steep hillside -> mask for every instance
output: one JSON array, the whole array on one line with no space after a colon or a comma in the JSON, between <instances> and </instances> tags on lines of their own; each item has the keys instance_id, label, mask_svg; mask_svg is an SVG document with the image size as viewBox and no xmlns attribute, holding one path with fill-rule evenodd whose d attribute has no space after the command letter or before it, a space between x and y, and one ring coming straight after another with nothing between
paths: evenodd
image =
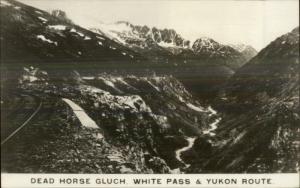
<instances>
[{"instance_id":1,"label":"steep hillside","mask_svg":"<svg viewBox=\"0 0 300 188\"><path fill-rule=\"evenodd\" d=\"M248 63L236 72L236 73L228 82L227 97L237 98L237 100L246 100L244 99L252 100L251 103L253 103L258 99L257 95L261 95L263 93L271 97L275 97L281 94L286 94L282 93L284 84L292 84L294 80L298 77L299 57L299 28L293 29L293 31L278 38L260 52Z\"/></svg>"},{"instance_id":2,"label":"steep hillside","mask_svg":"<svg viewBox=\"0 0 300 188\"><path fill-rule=\"evenodd\" d=\"M223 112L222 119L216 132L217 135L213 143L209 146L210 152L208 155L199 157L198 165L193 171L216 172L299 172L299 138L300 134L299 97L299 27L290 32L278 38L270 44L248 63L239 70L228 82L228 87L224 99L223 104L219 106L219 110ZM200 144L200 150L204 148ZM202 161L201 166L199 162Z\"/></svg>"},{"instance_id":3,"label":"steep hillside","mask_svg":"<svg viewBox=\"0 0 300 188\"><path fill-rule=\"evenodd\" d=\"M96 34L79 26L74 24L68 19L62 19L62 16L51 14L12 0L3 0L1 3L1 45L6 47L1 49L1 59L3 63L22 61L41 62L49 62L53 63L74 62L113 60L131 61L135 61L141 58L141 56L129 49L117 43L103 35Z\"/></svg>"}]
</instances>

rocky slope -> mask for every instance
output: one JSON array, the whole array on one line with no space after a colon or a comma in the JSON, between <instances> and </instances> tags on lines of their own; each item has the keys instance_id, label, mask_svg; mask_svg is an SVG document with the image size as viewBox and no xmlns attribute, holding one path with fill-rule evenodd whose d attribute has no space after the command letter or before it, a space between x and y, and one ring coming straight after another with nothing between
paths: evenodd
<instances>
[{"instance_id":1,"label":"rocky slope","mask_svg":"<svg viewBox=\"0 0 300 188\"><path fill-rule=\"evenodd\" d=\"M151 173L170 173L186 171L186 163L178 155L186 151L180 149L187 146L190 138L195 139L210 129L209 124L215 121L217 114L209 107L200 106L185 89L183 85L174 78L169 76L159 77L155 76L139 77L131 75L126 76L106 74L81 76L78 72L67 74L60 78L53 79L49 73L34 67L25 67L19 79L18 92L33 96L43 101L43 110L38 115L38 120L33 121L23 133L27 137L21 137L8 144L4 156L12 155L19 165L22 160L22 165L14 166L9 158L3 157L4 171L15 172L95 172L112 173L119 172L123 173L122 169L130 173L136 172ZM28 149L32 134L43 135L48 131L54 132L46 137L38 137L39 143L34 150ZM15 99L15 94L2 98L4 105L12 103ZM83 110L91 119L86 124L87 118L79 119L85 115L77 115ZM66 148L62 151L52 147L58 142L63 143L61 147ZM76 110L75 115L66 103L75 105ZM40 162L44 161L42 167L32 162L37 158ZM46 157L48 152L52 159L47 162ZM45 151L42 155L38 153L39 149ZM96 160L92 159L99 155L103 156ZM38 128L42 124L46 124L43 128ZM72 146L74 138L77 144ZM44 118L49 115L52 119ZM83 147L90 144L89 148ZM92 120L93 126L89 126ZM72 167L75 163L78 167ZM58 131L57 136L54 131Z\"/></svg>"},{"instance_id":2,"label":"rocky slope","mask_svg":"<svg viewBox=\"0 0 300 188\"><path fill-rule=\"evenodd\" d=\"M278 38L270 44L248 63L240 69L237 72L228 82L227 87L222 105L219 105L219 109L223 112L223 118L216 132L217 136L212 144L207 146L210 152L205 156L200 156L196 163L203 162L193 171L216 172L299 172L299 137L300 133L299 102L299 27L292 31ZM205 149L205 145L200 144L199 148Z\"/></svg>"},{"instance_id":3,"label":"rocky slope","mask_svg":"<svg viewBox=\"0 0 300 188\"><path fill-rule=\"evenodd\" d=\"M252 104L257 98L257 96L264 92L269 96L274 97L279 94L284 90L283 85L288 83L292 83L293 79L297 78L297 70L299 62L299 28L296 28L291 32L278 38L272 42L265 48L259 52L257 56L250 60L247 64L237 71L235 75L228 81L227 92L227 96L245 100L246 99L252 100Z\"/></svg>"}]
</instances>

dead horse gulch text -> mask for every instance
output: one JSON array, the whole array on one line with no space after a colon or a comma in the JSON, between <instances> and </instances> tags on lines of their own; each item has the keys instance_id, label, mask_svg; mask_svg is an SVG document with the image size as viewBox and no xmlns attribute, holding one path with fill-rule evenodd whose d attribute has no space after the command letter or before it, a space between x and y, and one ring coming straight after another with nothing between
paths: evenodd
<instances>
[{"instance_id":1,"label":"dead horse gulch text","mask_svg":"<svg viewBox=\"0 0 300 188\"><path fill-rule=\"evenodd\" d=\"M30 183L33 184L90 184L127 184L131 181L133 181L129 183L140 185L147 184L157 185L162 184L176 184L180 185L199 184L213 185L220 184L238 184L259 185L272 184L271 178L214 178L200 178L196 179L184 178L134 178L130 179L122 178L94 178L96 179L88 178L31 178Z\"/></svg>"}]
</instances>

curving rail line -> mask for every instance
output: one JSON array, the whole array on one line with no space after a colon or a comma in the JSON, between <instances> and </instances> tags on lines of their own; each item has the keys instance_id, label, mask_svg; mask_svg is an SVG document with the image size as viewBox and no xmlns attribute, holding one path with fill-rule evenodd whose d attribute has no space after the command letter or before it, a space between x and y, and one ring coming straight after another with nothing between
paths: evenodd
<instances>
[{"instance_id":1,"label":"curving rail line","mask_svg":"<svg viewBox=\"0 0 300 188\"><path fill-rule=\"evenodd\" d=\"M42 102L40 102L39 106L37 108L25 122L19 127L14 131L7 137L1 142L1 146L3 145L10 139L18 132L24 127L25 127L30 120L38 113L42 106Z\"/></svg>"}]
</instances>

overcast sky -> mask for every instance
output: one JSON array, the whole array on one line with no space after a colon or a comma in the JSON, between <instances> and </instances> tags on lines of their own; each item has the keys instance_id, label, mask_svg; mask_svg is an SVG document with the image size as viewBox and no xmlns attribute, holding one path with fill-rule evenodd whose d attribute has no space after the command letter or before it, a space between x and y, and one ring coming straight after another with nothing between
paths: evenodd
<instances>
[{"instance_id":1,"label":"overcast sky","mask_svg":"<svg viewBox=\"0 0 300 188\"><path fill-rule=\"evenodd\" d=\"M87 27L94 27L100 22L109 23L117 21L128 21L134 24L153 26L160 28L173 28L185 38L193 41L198 38L203 36L210 37L221 43L242 43L249 44L259 50L281 35L287 33L299 25L299 0L271 0L267 1L227 0L19 0L22 2L47 11L55 9L59 9L64 10L73 21L78 24Z\"/></svg>"}]
</instances>

